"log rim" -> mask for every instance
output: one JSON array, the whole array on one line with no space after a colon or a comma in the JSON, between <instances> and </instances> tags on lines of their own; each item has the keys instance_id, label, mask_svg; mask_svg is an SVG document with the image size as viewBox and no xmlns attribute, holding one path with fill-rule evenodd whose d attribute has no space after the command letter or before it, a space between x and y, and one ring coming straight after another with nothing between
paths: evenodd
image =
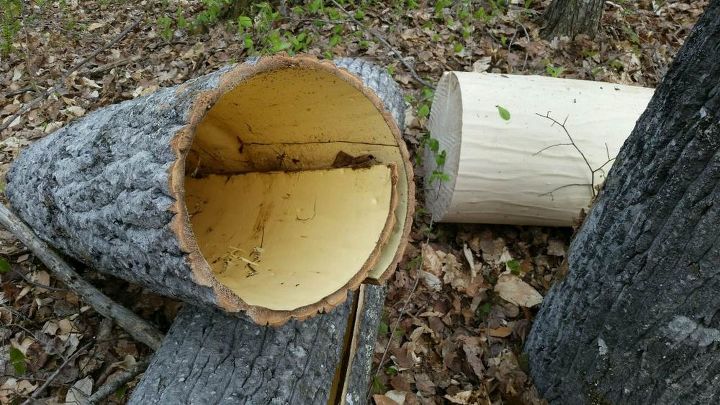
<instances>
[{"instance_id":1,"label":"log rim","mask_svg":"<svg viewBox=\"0 0 720 405\"><path fill-rule=\"evenodd\" d=\"M462 146L463 112L463 94L460 84L460 80L453 70L444 73L437 85L433 99L431 112L426 126L430 135L439 142L440 150L447 152L445 166L441 169L451 177L448 181L440 181L436 188L431 182L433 171L438 169L434 154L429 148L425 147L423 163L426 204L434 222L442 222L450 213L450 209L453 205L453 199L459 174ZM444 136L433 136L438 128L442 130ZM444 111L437 111L440 107Z\"/></svg>"},{"instance_id":2,"label":"log rim","mask_svg":"<svg viewBox=\"0 0 720 405\"><path fill-rule=\"evenodd\" d=\"M393 208L397 205L399 197L395 186L399 178L397 167L393 166L393 188L390 214L376 246L363 267L341 288L317 302L291 310L275 310L246 303L215 278L210 267L201 252L193 232L184 196L185 160L194 140L196 127L204 118L213 105L226 93L230 91L247 79L260 74L288 68L299 68L321 70L337 77L357 90L371 102L382 116L395 139L400 153L408 187L405 223L400 235L400 243L389 265L377 280L380 284L389 278L404 254L410 232L415 205L415 193L414 174L408 151L399 126L378 95L357 76L327 60L320 60L311 56L294 56L278 55L260 58L252 62L240 63L221 75L216 86L197 95L189 110L187 123L172 136L171 146L175 159L169 169L168 176L170 194L176 200L170 209L175 214L170 224L171 230L176 236L180 247L186 254L186 259L195 280L199 285L211 287L215 295L216 304L227 312L244 312L257 324L281 325L291 319L304 320L318 313L327 312L347 300L347 291L357 290L368 274L395 227L396 220ZM185 85L180 85L176 91L181 92Z\"/></svg>"}]
</instances>

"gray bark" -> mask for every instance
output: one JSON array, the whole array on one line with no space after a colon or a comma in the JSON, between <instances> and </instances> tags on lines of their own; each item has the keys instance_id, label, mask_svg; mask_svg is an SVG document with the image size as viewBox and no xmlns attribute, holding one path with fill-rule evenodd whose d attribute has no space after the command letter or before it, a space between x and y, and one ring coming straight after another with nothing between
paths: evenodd
<instances>
[{"instance_id":1,"label":"gray bark","mask_svg":"<svg viewBox=\"0 0 720 405\"><path fill-rule=\"evenodd\" d=\"M371 319L379 319L382 313L384 294L383 287L366 285L364 301L373 303L365 306L357 320L361 322L357 329L362 331L362 343L355 352L343 354L346 331L349 317L356 302L352 297L328 314L323 314L304 321L291 321L278 328L257 325L225 314L219 311L190 306L183 308L169 332L162 346L153 359L149 368L131 396L130 404L300 404L328 404L336 372L345 366L341 360L345 357L354 359L352 369L349 373L348 391L364 397L368 386L369 373L366 366L372 363L372 351L363 346L375 341L377 326Z\"/></svg>"},{"instance_id":2,"label":"gray bark","mask_svg":"<svg viewBox=\"0 0 720 405\"><path fill-rule=\"evenodd\" d=\"M218 88L221 76L233 67L225 67L219 71L191 80L180 86L162 89L150 95L103 108L75 121L32 145L20 154L7 175L7 196L16 213L44 240L64 253L94 268L142 285L158 293L213 308L218 302L217 291L196 279L190 266L189 253L183 249L170 224L176 214L171 211L175 200L170 189L169 172L176 159L171 143L178 131L189 123L192 107L199 94ZM384 101L398 124L403 125L404 102L399 88L383 69L362 60L343 58L335 61L336 65L354 73ZM245 63L258 64L258 58Z\"/></svg>"},{"instance_id":3,"label":"gray bark","mask_svg":"<svg viewBox=\"0 0 720 405\"><path fill-rule=\"evenodd\" d=\"M542 16L543 24L541 31L542 36L547 39L551 39L555 37L566 36L573 38L579 34L585 34L591 37L595 36L600 25L605 0L553 0Z\"/></svg>"},{"instance_id":4,"label":"gray bark","mask_svg":"<svg viewBox=\"0 0 720 405\"><path fill-rule=\"evenodd\" d=\"M176 158L169 143L180 128L188 122L190 109L198 93L217 87L219 78L226 69L189 81L183 92L173 88L164 88L150 95L102 108L66 126L35 143L21 153L8 172L6 194L15 211L41 238L61 251L93 268L148 287L161 294L211 304L216 303L212 288L195 284L187 259L170 227L174 214L170 209L174 201L169 188L168 171Z\"/></svg>"},{"instance_id":5,"label":"gray bark","mask_svg":"<svg viewBox=\"0 0 720 405\"><path fill-rule=\"evenodd\" d=\"M351 352L349 353L350 359L348 374L345 378L345 391L342 401L348 405L361 405L366 403L370 383L372 379L372 367L373 357L378 330L383 313L386 291L384 287L373 285L365 285L362 307L358 308L355 324L357 325Z\"/></svg>"},{"instance_id":6,"label":"gray bark","mask_svg":"<svg viewBox=\"0 0 720 405\"><path fill-rule=\"evenodd\" d=\"M698 22L620 153L601 194L571 246L568 276L550 291L541 308L526 345L532 375L538 388L551 403L573 404L596 403L631 404L707 404L720 402L720 293L720 241L718 231L720 220L720 63L720 1L713 0Z\"/></svg>"}]
</instances>

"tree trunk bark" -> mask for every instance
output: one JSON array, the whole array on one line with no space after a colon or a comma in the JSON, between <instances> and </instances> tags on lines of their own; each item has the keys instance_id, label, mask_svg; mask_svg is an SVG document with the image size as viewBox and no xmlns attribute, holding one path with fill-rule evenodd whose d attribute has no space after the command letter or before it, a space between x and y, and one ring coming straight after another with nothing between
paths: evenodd
<instances>
[{"instance_id":1,"label":"tree trunk bark","mask_svg":"<svg viewBox=\"0 0 720 405\"><path fill-rule=\"evenodd\" d=\"M588 34L591 38L595 36L599 27L603 10L604 0L554 0L546 10L542 17L544 24L541 33L544 38L550 40L555 37L566 36L573 38L579 34Z\"/></svg>"},{"instance_id":2,"label":"tree trunk bark","mask_svg":"<svg viewBox=\"0 0 720 405\"><path fill-rule=\"evenodd\" d=\"M720 267L720 240L717 233L720 220L720 63L720 1L713 0L696 25L620 153L601 194L570 247L568 276L549 292L536 319L526 346L532 375L538 388L551 403L575 404L598 403L708 404L720 402L720 353L717 349L720 341Z\"/></svg>"},{"instance_id":3,"label":"tree trunk bark","mask_svg":"<svg viewBox=\"0 0 720 405\"><path fill-rule=\"evenodd\" d=\"M363 60L341 58L333 62L306 57L275 56L253 59L152 94L95 111L39 141L22 152L10 169L6 194L15 211L45 241L91 267L143 285L163 295L232 312L243 311L259 324L279 324L291 318L303 319L335 307L366 278L388 278L402 254L410 227L414 196L412 168L401 133L405 105L399 88L383 69ZM375 162L397 168L397 175L390 172L382 190L370 189L361 201L376 201L375 206L344 204L356 212L383 211L365 238L370 242L355 250L327 235L335 233L359 241L361 237L332 217L342 211L318 203L318 195L303 189L294 194L306 199L301 215L278 208L271 216L272 200L258 216L280 222L277 215L290 215L292 223L304 229L291 235L278 225L274 233L265 234L265 224L260 218L253 228L242 227L241 240L225 238L216 223L235 224L248 219L230 209L205 210L211 225L199 228L190 220L200 218L202 209L189 210L187 201L233 203L224 191L217 188L201 189L196 196L187 186L216 175L241 177L258 172L306 174L315 169L347 173L346 184L361 175L364 170L332 169L333 159L341 152L355 156L372 154ZM278 264L259 276L244 270L245 263L260 264L260 253L252 260L258 246L276 256ZM324 255L322 250L292 251L295 241L310 243L329 251L343 250L347 255ZM360 259L347 266L333 266L335 258L349 257L351 252ZM289 190L273 190L262 195L279 196L290 202ZM369 229L367 218L356 220L358 230ZM326 195L345 196L328 185ZM297 257L313 259L298 265ZM204 256L214 248L218 257ZM390 204L387 200L387 184L391 190ZM277 245L268 249L269 240ZM272 300L260 301L272 294Z\"/></svg>"},{"instance_id":4,"label":"tree trunk bark","mask_svg":"<svg viewBox=\"0 0 720 405\"><path fill-rule=\"evenodd\" d=\"M347 401L348 404L362 404L368 389L373 350L374 344L385 295L383 286L363 285L359 299L352 297L329 313L320 315L305 321L291 321L279 327L259 326L216 310L190 306L183 308L139 384L132 393L129 404L258 404L262 403L285 404L316 404L341 403L340 395L362 398L362 401ZM359 304L356 317L352 307Z\"/></svg>"}]
</instances>

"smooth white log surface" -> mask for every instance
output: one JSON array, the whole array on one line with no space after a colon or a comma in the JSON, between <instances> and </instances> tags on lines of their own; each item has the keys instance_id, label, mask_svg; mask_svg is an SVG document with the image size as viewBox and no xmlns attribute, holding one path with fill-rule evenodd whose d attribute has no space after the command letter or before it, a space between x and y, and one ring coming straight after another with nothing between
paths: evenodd
<instances>
[{"instance_id":1,"label":"smooth white log surface","mask_svg":"<svg viewBox=\"0 0 720 405\"><path fill-rule=\"evenodd\" d=\"M583 208L587 208L592 200L592 187L600 185L611 165L608 158L614 158L650 100L654 89L608 83L535 76L522 76L461 72L446 72L437 86L428 126L431 137L439 141L439 152L446 151L445 167L436 168L435 152L427 150L425 158L426 204L435 221L450 222L564 226L570 226ZM595 173L594 185L591 185L591 171L561 126L548 119L547 115L563 124L593 169L606 165ZM430 181L434 170L442 171L450 177L445 181ZM497 106L507 109L511 118L503 119Z\"/></svg>"}]
</instances>

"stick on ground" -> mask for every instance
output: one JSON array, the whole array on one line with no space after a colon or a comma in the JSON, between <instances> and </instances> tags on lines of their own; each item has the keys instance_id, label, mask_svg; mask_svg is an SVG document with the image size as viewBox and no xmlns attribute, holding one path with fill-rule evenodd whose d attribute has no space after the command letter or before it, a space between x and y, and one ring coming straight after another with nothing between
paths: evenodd
<instances>
[{"instance_id":1,"label":"stick on ground","mask_svg":"<svg viewBox=\"0 0 720 405\"><path fill-rule=\"evenodd\" d=\"M13 234L24 244L44 263L54 276L64 283L67 287L79 295L83 300L94 308L100 314L113 320L136 340L145 344L153 350L158 350L164 337L162 333L132 312L126 308L116 303L82 278L62 258L35 235L32 230L4 205L0 203L0 224Z\"/></svg>"}]
</instances>

